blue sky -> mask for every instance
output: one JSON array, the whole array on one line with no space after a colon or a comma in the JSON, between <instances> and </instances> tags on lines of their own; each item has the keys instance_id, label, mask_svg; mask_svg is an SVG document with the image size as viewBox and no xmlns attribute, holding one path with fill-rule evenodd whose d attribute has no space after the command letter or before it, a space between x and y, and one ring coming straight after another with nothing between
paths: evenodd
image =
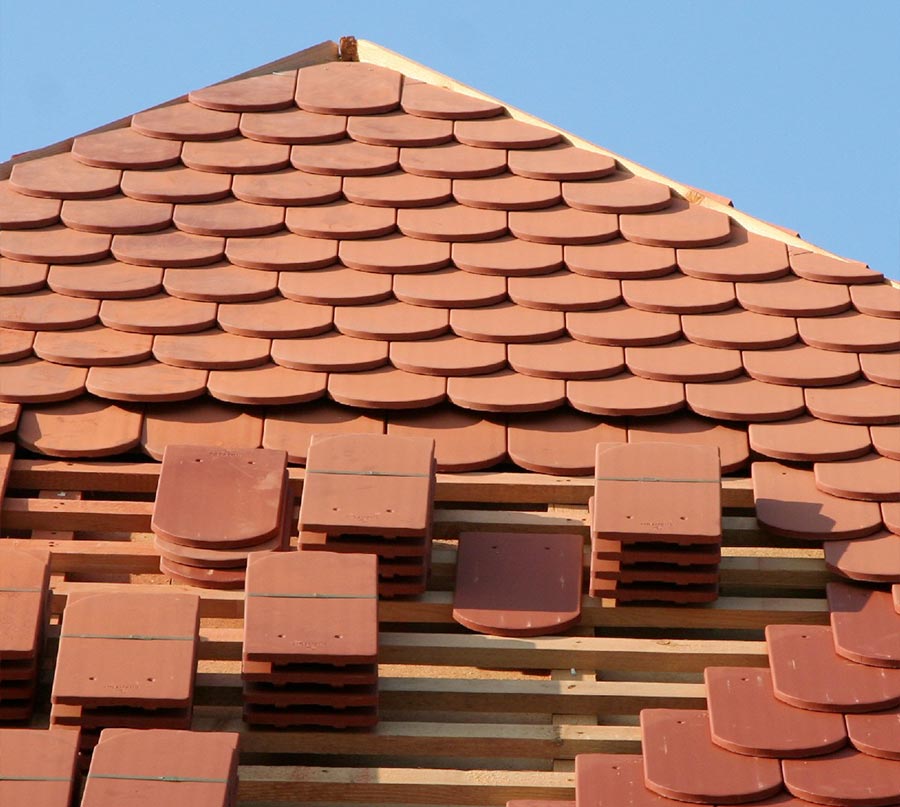
<instances>
[{"instance_id":1,"label":"blue sky","mask_svg":"<svg viewBox=\"0 0 900 807\"><path fill-rule=\"evenodd\" d=\"M896 0L747 0L635 0L631 2L564 0L433 0L414 2L375 0L210 1L180 0L88 0L84 3L0 1L0 159L68 137L328 39L350 34L372 40L677 180L731 197L740 210L799 231L803 237L843 256L861 260L895 278L900 278L900 5Z\"/></svg>"}]
</instances>

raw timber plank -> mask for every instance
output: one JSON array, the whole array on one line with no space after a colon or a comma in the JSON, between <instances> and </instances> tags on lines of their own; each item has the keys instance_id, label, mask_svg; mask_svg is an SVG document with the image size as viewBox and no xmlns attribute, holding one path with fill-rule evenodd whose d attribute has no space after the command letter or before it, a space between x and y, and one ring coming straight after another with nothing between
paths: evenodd
<instances>
[{"instance_id":1,"label":"raw timber plank","mask_svg":"<svg viewBox=\"0 0 900 807\"><path fill-rule=\"evenodd\" d=\"M3 523L5 528L21 530L36 530L110 532L139 532L148 530L153 506L150 502L25 498L7 497L3 504Z\"/></svg>"}]
</instances>

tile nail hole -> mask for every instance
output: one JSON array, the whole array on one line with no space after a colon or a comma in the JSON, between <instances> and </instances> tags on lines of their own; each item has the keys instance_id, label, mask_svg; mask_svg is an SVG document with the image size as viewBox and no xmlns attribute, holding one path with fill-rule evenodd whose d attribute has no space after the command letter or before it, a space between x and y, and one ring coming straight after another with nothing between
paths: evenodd
<instances>
[{"instance_id":1,"label":"tile nail hole","mask_svg":"<svg viewBox=\"0 0 900 807\"><path fill-rule=\"evenodd\" d=\"M680 516L680 520L685 521L686 519L686 517L684 516Z\"/></svg>"},{"instance_id":2,"label":"tile nail hole","mask_svg":"<svg viewBox=\"0 0 900 807\"><path fill-rule=\"evenodd\" d=\"M498 546L496 545L494 545L490 548L493 550L497 550L498 548Z\"/></svg>"},{"instance_id":3,"label":"tile nail hole","mask_svg":"<svg viewBox=\"0 0 900 807\"><path fill-rule=\"evenodd\" d=\"M277 638L281 639L285 638L285 635L283 634L277 634Z\"/></svg>"},{"instance_id":4,"label":"tile nail hole","mask_svg":"<svg viewBox=\"0 0 900 807\"><path fill-rule=\"evenodd\" d=\"M146 678L147 682L154 682L155 680L155 678L151 677Z\"/></svg>"},{"instance_id":5,"label":"tile nail hole","mask_svg":"<svg viewBox=\"0 0 900 807\"><path fill-rule=\"evenodd\" d=\"M96 680L94 676L89 676L88 679L89 681L93 681Z\"/></svg>"},{"instance_id":6,"label":"tile nail hole","mask_svg":"<svg viewBox=\"0 0 900 807\"><path fill-rule=\"evenodd\" d=\"M677 719L676 724L681 725L685 724L683 720L678 720Z\"/></svg>"},{"instance_id":7,"label":"tile nail hole","mask_svg":"<svg viewBox=\"0 0 900 807\"><path fill-rule=\"evenodd\" d=\"M194 461L196 463L198 463L202 462L202 459L198 458L195 458Z\"/></svg>"},{"instance_id":8,"label":"tile nail hole","mask_svg":"<svg viewBox=\"0 0 900 807\"><path fill-rule=\"evenodd\" d=\"M627 515L626 518L630 520L634 517L631 515Z\"/></svg>"},{"instance_id":9,"label":"tile nail hole","mask_svg":"<svg viewBox=\"0 0 900 807\"><path fill-rule=\"evenodd\" d=\"M387 513L391 513L394 511L390 508L386 508L385 512Z\"/></svg>"},{"instance_id":10,"label":"tile nail hole","mask_svg":"<svg viewBox=\"0 0 900 807\"><path fill-rule=\"evenodd\" d=\"M334 637L336 639L341 639L342 637L343 636L339 634L335 634Z\"/></svg>"}]
</instances>

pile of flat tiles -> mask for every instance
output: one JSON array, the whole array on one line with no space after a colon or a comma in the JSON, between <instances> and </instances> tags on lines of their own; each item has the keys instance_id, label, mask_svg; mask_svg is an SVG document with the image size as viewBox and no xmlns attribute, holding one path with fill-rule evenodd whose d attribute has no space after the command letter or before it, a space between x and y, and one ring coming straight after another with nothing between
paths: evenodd
<instances>
[{"instance_id":1,"label":"pile of flat tiles","mask_svg":"<svg viewBox=\"0 0 900 807\"><path fill-rule=\"evenodd\" d=\"M0 728L0 803L6 807L19 807L24 804L33 807L70 807L77 780L78 733L24 728Z\"/></svg>"},{"instance_id":2,"label":"pile of flat tiles","mask_svg":"<svg viewBox=\"0 0 900 807\"><path fill-rule=\"evenodd\" d=\"M422 594L425 590L430 569L435 478L434 441L430 438L367 434L316 435L310 441L300 515L300 549L373 554L378 557L379 595L385 597Z\"/></svg>"},{"instance_id":3,"label":"pile of flat tiles","mask_svg":"<svg viewBox=\"0 0 900 807\"><path fill-rule=\"evenodd\" d=\"M139 807L143 805L165 805L169 807L236 807L238 775L238 733L200 732L157 729L139 731L128 729L106 729L102 733L93 754L80 807Z\"/></svg>"},{"instance_id":4,"label":"pile of flat tiles","mask_svg":"<svg viewBox=\"0 0 900 807\"><path fill-rule=\"evenodd\" d=\"M591 536L592 541L590 595L622 602L647 601L674 603L704 603L717 599L722 540L720 466L718 449L708 445L645 442L628 444L597 444L594 495L590 502Z\"/></svg>"},{"instance_id":5,"label":"pile of flat tiles","mask_svg":"<svg viewBox=\"0 0 900 807\"><path fill-rule=\"evenodd\" d=\"M339 728L374 726L378 719L378 601L377 558L372 554L304 553L253 555L248 566L242 663L244 718L248 723L271 726L323 726Z\"/></svg>"},{"instance_id":6,"label":"pile of flat tiles","mask_svg":"<svg viewBox=\"0 0 900 807\"><path fill-rule=\"evenodd\" d=\"M0 724L29 721L33 712L44 639L44 628L48 619L49 577L49 554L45 552L0 548Z\"/></svg>"},{"instance_id":7,"label":"pile of flat tiles","mask_svg":"<svg viewBox=\"0 0 900 807\"><path fill-rule=\"evenodd\" d=\"M287 474L286 452L266 449L232 449L179 445L167 447L163 459L152 521L155 547L160 554L160 570L176 583L208 588L226 589L243 587L248 557L254 553L287 549L289 545L293 505Z\"/></svg>"},{"instance_id":8,"label":"pile of flat tiles","mask_svg":"<svg viewBox=\"0 0 900 807\"><path fill-rule=\"evenodd\" d=\"M105 728L159 728L187 730L191 727L199 629L199 597L185 593L113 592L90 594L71 593L63 614L56 670L52 689L50 722L52 727L80 730L79 748L86 753L91 751Z\"/></svg>"},{"instance_id":9,"label":"pile of flat tiles","mask_svg":"<svg viewBox=\"0 0 900 807\"><path fill-rule=\"evenodd\" d=\"M685 801L706 804L820 804L838 807L875 807L900 804L900 618L888 590L834 582L827 587L831 626L771 625L766 630L769 668L714 667L705 669L707 710L648 709L641 713L643 755L581 755L576 758L576 807L612 807L621 803L643 807L674 807Z\"/></svg>"}]
</instances>

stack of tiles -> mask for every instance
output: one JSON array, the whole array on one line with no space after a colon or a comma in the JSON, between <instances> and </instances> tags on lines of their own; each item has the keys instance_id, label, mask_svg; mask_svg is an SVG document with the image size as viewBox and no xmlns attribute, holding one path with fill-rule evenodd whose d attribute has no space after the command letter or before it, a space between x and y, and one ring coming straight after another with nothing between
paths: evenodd
<instances>
[{"instance_id":1,"label":"stack of tiles","mask_svg":"<svg viewBox=\"0 0 900 807\"><path fill-rule=\"evenodd\" d=\"M108 729L103 731L93 754L82 801L82 807L142 807L146 805L165 805L169 807L237 807L238 737L236 733L159 730L138 731L126 729Z\"/></svg>"},{"instance_id":2,"label":"stack of tiles","mask_svg":"<svg viewBox=\"0 0 900 807\"><path fill-rule=\"evenodd\" d=\"M599 444L597 448L594 493L590 506L592 544L590 594L620 602L650 601L674 603L707 603L717 599L721 542L721 496L719 452L714 446L648 442L635 444Z\"/></svg>"},{"instance_id":3,"label":"stack of tiles","mask_svg":"<svg viewBox=\"0 0 900 807\"><path fill-rule=\"evenodd\" d=\"M310 441L299 523L301 549L374 554L378 556L379 595L385 597L422 594L425 590L430 567L435 476L434 439L366 434L315 434Z\"/></svg>"},{"instance_id":4,"label":"stack of tiles","mask_svg":"<svg viewBox=\"0 0 900 807\"><path fill-rule=\"evenodd\" d=\"M155 546L160 555L160 570L175 582L199 587L224 589L243 588L248 557L254 553L282 550L289 547L293 502L288 482L286 452L266 449L229 449L210 447L171 445L165 449L151 527L155 535Z\"/></svg>"},{"instance_id":5,"label":"stack of tiles","mask_svg":"<svg viewBox=\"0 0 900 807\"><path fill-rule=\"evenodd\" d=\"M274 726L368 727L377 724L378 583L376 558L370 554L307 553L283 555L254 555L248 565L243 644L244 718L249 723Z\"/></svg>"},{"instance_id":6,"label":"stack of tiles","mask_svg":"<svg viewBox=\"0 0 900 807\"><path fill-rule=\"evenodd\" d=\"M0 805L7 807L19 807L24 804L33 807L70 807L76 779L77 733L18 728L0 729Z\"/></svg>"},{"instance_id":7,"label":"stack of tiles","mask_svg":"<svg viewBox=\"0 0 900 807\"><path fill-rule=\"evenodd\" d=\"M28 721L32 716L48 609L49 557L47 553L0 548L0 723Z\"/></svg>"},{"instance_id":8,"label":"stack of tiles","mask_svg":"<svg viewBox=\"0 0 900 807\"><path fill-rule=\"evenodd\" d=\"M51 725L55 727L81 729L81 751L91 751L104 728L152 728L189 729L191 724L199 623L199 598L193 594L115 592L104 594L70 594L63 616L56 670L52 692Z\"/></svg>"}]
</instances>

